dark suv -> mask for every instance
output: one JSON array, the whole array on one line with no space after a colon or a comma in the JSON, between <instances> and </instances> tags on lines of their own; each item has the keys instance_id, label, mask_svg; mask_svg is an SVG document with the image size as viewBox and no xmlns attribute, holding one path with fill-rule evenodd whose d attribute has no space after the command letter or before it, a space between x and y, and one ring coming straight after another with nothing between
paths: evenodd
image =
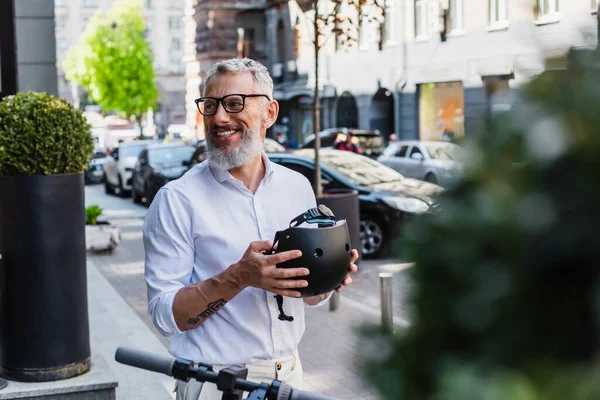
<instances>
[{"instance_id":1,"label":"dark suv","mask_svg":"<svg viewBox=\"0 0 600 400\"><path fill-rule=\"evenodd\" d=\"M349 128L330 128L324 130L319 133L322 148L333 148L334 143L338 140L342 141L346 139L346 134L350 133L354 136L356 143L362 151L362 154L371 158L376 158L381 154L382 154L386 146L384 138L379 130L365 130ZM314 148L315 135L309 135L306 139L302 147L303 148Z\"/></svg>"}]
</instances>

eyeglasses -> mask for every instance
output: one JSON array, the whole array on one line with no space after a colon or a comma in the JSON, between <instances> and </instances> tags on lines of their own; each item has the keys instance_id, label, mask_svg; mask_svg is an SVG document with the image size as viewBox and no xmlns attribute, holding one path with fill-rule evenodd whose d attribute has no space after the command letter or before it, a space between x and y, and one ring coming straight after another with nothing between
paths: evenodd
<instances>
[{"instance_id":1,"label":"eyeglasses","mask_svg":"<svg viewBox=\"0 0 600 400\"><path fill-rule=\"evenodd\" d=\"M200 113L204 116L211 116L217 113L219 103L222 105L226 112L231 113L238 113L244 110L246 98L257 97L265 97L270 100L269 96L262 94L251 94L247 95L241 94L231 94L220 98L212 97L202 97L195 100L197 106Z\"/></svg>"}]
</instances>

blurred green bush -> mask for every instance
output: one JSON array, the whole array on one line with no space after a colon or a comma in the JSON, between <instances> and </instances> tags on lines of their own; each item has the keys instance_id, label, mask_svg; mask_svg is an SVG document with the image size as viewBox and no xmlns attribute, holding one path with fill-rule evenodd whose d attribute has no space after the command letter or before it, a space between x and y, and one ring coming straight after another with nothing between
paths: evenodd
<instances>
[{"instance_id":1,"label":"blurred green bush","mask_svg":"<svg viewBox=\"0 0 600 400\"><path fill-rule=\"evenodd\" d=\"M570 51L568 70L543 73L524 88L522 102L515 104L510 112L489 118L485 134L464 144L469 150L470 159L464 180L441 198L442 211L418 220L407 231L398 249L415 262L410 272L414 286L410 295L412 311L410 328L394 337L388 337L370 329L364 337L369 381L388 399L417 400L585 400L600 399L600 381L597 377L600 338L600 183L600 57L594 51Z\"/></svg>"},{"instance_id":2,"label":"blurred green bush","mask_svg":"<svg viewBox=\"0 0 600 400\"><path fill-rule=\"evenodd\" d=\"M28 92L5 97L0 102L0 176L65 174L83 172L93 155L94 144L89 125L83 115L65 100L46 93Z\"/></svg>"}]
</instances>

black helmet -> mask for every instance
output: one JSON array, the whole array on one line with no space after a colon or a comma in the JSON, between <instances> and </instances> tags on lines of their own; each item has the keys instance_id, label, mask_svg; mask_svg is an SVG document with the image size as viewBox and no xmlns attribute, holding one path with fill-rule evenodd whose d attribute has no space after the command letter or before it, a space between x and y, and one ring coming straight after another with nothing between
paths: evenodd
<instances>
[{"instance_id":1,"label":"black helmet","mask_svg":"<svg viewBox=\"0 0 600 400\"><path fill-rule=\"evenodd\" d=\"M310 209L292 220L288 229L276 233L274 241L274 254L290 250L299 250L303 253L301 257L276 264L280 268L290 268L305 267L311 272L307 277L289 278L308 280L308 286L296 289L301 293L301 297L308 297L330 292L341 285L348 272L351 258L351 247L349 233L346 220L336 221L335 217L331 210L323 205ZM317 227L299 226L304 222L311 224L318 224ZM276 296L281 305L283 298Z\"/></svg>"}]
</instances>

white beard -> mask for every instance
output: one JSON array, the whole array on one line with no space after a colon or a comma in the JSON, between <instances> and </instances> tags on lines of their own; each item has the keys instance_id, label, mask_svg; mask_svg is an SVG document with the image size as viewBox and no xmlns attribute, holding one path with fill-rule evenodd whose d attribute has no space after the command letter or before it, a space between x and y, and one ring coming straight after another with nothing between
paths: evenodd
<instances>
[{"instance_id":1,"label":"white beard","mask_svg":"<svg viewBox=\"0 0 600 400\"><path fill-rule=\"evenodd\" d=\"M210 139L206 141L207 158L210 165L214 166L220 169L228 170L240 167L259 155L263 153L263 144L259 135L256 131L248 129L241 132L242 140L234 148L226 147L221 148L214 146Z\"/></svg>"}]
</instances>

